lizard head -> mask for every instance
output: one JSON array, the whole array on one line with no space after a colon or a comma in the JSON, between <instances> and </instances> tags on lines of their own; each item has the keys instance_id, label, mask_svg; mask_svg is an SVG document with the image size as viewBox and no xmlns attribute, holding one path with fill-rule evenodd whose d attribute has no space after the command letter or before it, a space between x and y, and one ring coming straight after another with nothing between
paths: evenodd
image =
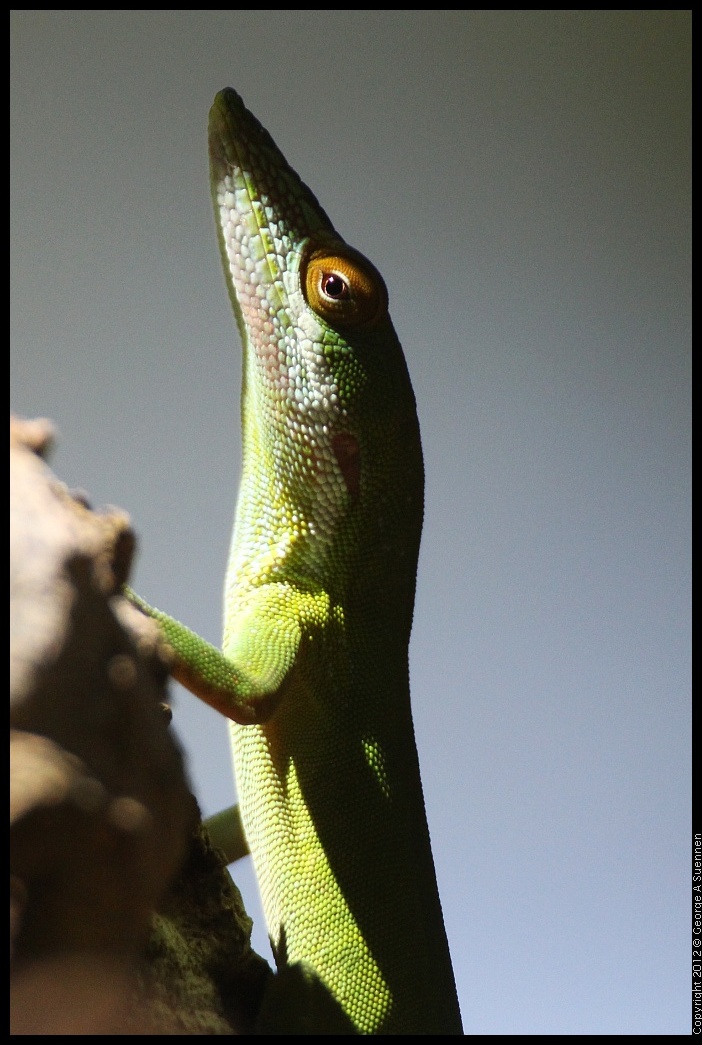
<instances>
[{"instance_id":1,"label":"lizard head","mask_svg":"<svg viewBox=\"0 0 702 1045\"><path fill-rule=\"evenodd\" d=\"M384 281L373 264L341 238L317 200L234 90L228 88L218 94L210 112L209 135L211 186L225 276L244 347L244 378L242 400L244 446L244 485L258 485L258 503L265 502L271 513L268 529L276 516L285 531L329 544L338 538L339 528L360 519L371 525L370 510L387 512L412 486L421 517L422 463L414 399L401 348L388 312L388 296Z\"/></svg>"}]
</instances>

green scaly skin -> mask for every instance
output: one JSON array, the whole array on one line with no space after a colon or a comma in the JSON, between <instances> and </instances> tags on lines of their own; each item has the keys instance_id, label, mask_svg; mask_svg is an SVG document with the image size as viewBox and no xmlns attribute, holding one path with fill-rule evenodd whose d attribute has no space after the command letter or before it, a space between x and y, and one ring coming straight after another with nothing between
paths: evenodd
<instances>
[{"instance_id":1,"label":"green scaly skin","mask_svg":"<svg viewBox=\"0 0 702 1045\"><path fill-rule=\"evenodd\" d=\"M373 266L343 241L314 197L231 88L219 93L210 112L209 140L212 193L227 284L243 344L243 470L226 580L223 654L132 593L132 600L160 623L177 656L176 677L232 720L232 743L240 804L279 972L261 1020L267 1033L463 1034L429 842L409 700L408 654L423 506L423 465L415 402L404 358L388 313L385 286Z\"/></svg>"}]
</instances>

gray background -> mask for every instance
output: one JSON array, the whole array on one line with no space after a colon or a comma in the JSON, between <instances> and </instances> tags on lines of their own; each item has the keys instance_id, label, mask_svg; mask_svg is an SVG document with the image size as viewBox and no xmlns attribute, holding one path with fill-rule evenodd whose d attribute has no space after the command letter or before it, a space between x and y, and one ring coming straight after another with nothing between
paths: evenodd
<instances>
[{"instance_id":1,"label":"gray background","mask_svg":"<svg viewBox=\"0 0 702 1045\"><path fill-rule=\"evenodd\" d=\"M143 595L218 643L222 578L239 470L240 350L221 275L208 194L205 134L208 108L217 89L235 85L328 210L339 230L383 271L417 395L428 470L427 510L411 656L415 718L438 876L466 1028L475 1033L684 1033L688 1031L688 462L689 360L688 244L689 12L40 12L13 14L12 202L13 214L12 404L16 412L53 417L62 435L53 466L67 482L130 511L141 539L136 585ZM226 728L218 717L181 692L175 719L204 811L212 813L232 800ZM251 871L236 869L253 915L259 913ZM268 946L259 923L255 944Z\"/></svg>"}]
</instances>

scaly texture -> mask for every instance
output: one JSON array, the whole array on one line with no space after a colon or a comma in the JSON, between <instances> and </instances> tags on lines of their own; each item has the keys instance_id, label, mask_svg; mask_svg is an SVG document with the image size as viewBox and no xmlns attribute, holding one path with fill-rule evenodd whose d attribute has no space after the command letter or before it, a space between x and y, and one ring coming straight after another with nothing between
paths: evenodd
<instances>
[{"instance_id":1,"label":"scaly texture","mask_svg":"<svg viewBox=\"0 0 702 1045\"><path fill-rule=\"evenodd\" d=\"M334 1025L376 1034L462 1034L462 1030L429 842L409 702L408 653L423 505L423 466L415 403L404 357L388 313L386 288L376 268L341 239L317 201L234 91L227 88L214 99L209 128L211 183L225 273L244 348L243 405L243 470L226 581L223 657L170 618L134 599L160 621L178 656L178 678L232 719L232 742L241 809L279 970L280 1020L288 1033L320 1032ZM286 991L286 983L313 985L327 1006L307 1008L309 991Z\"/></svg>"}]
</instances>

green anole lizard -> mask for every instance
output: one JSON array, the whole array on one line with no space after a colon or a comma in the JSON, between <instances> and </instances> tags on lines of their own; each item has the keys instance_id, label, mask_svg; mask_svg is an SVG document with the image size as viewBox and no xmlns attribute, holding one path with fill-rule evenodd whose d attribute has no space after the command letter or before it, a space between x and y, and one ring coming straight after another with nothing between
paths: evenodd
<instances>
[{"instance_id":1,"label":"green anole lizard","mask_svg":"<svg viewBox=\"0 0 702 1045\"><path fill-rule=\"evenodd\" d=\"M176 655L174 676L229 719L242 818L254 861L280 981L293 986L281 995L286 1033L320 1033L334 1025L310 1002L305 987L316 984L344 1032L372 1034L463 1034L427 828L409 700L408 652L423 509L423 464L415 402L400 343L391 322L385 285L375 267L341 238L316 200L232 88L215 98L208 121L211 186L225 276L243 344L243 468L224 594L225 623L222 652L127 590L128 598L159 622Z\"/></svg>"}]
</instances>

